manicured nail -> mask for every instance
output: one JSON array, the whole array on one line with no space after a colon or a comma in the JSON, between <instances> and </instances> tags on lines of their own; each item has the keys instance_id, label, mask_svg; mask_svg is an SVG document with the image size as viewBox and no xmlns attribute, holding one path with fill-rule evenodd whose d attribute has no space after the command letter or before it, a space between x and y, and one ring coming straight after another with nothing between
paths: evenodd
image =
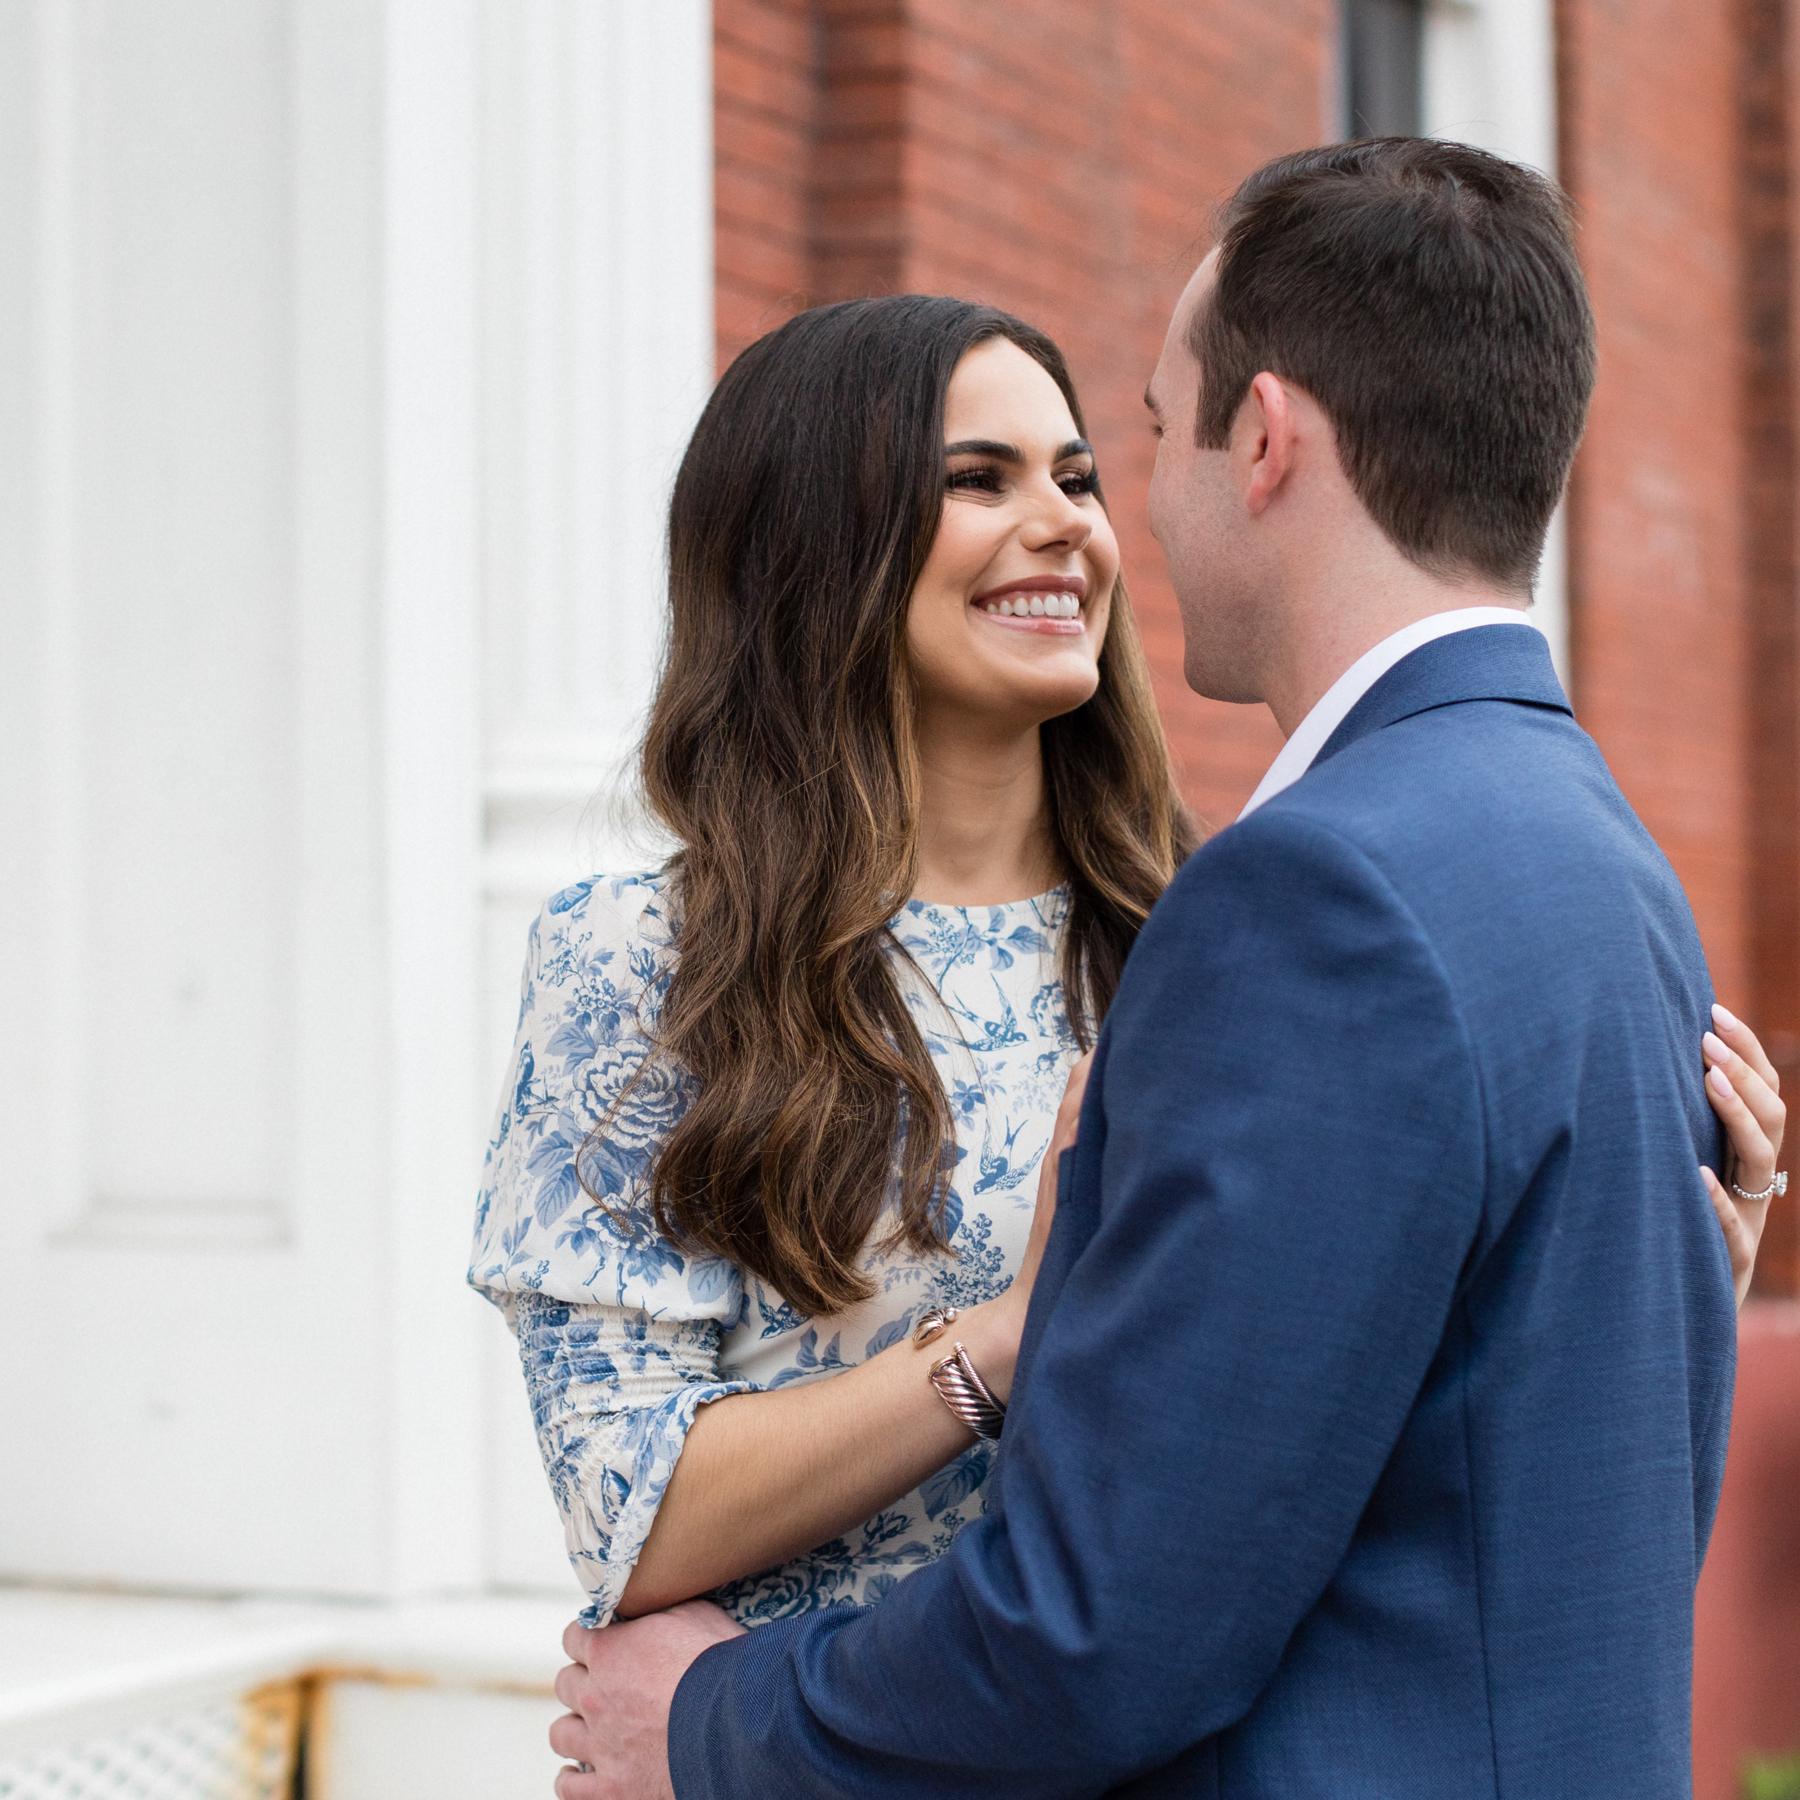
<instances>
[{"instance_id":1,"label":"manicured nail","mask_svg":"<svg viewBox=\"0 0 1800 1800\"><path fill-rule=\"evenodd\" d=\"M1703 1048L1708 1056L1716 1062L1723 1062L1729 1054L1727 1046L1714 1033L1708 1032L1703 1035Z\"/></svg>"},{"instance_id":2,"label":"manicured nail","mask_svg":"<svg viewBox=\"0 0 1800 1800\"><path fill-rule=\"evenodd\" d=\"M1730 1099L1734 1091L1729 1081L1722 1071L1715 1066L1708 1074L1708 1082L1720 1098Z\"/></svg>"},{"instance_id":3,"label":"manicured nail","mask_svg":"<svg viewBox=\"0 0 1800 1800\"><path fill-rule=\"evenodd\" d=\"M1722 1030L1732 1030L1740 1028L1740 1021L1721 1004L1715 1003L1711 1009L1713 1018Z\"/></svg>"}]
</instances>

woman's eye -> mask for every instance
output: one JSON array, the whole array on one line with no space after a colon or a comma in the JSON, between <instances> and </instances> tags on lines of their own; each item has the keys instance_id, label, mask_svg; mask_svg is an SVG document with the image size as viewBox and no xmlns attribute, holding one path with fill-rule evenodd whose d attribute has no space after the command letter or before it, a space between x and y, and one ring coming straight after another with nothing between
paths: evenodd
<instances>
[{"instance_id":1,"label":"woman's eye","mask_svg":"<svg viewBox=\"0 0 1800 1800\"><path fill-rule=\"evenodd\" d=\"M991 468L973 468L949 472L946 478L946 489L953 491L971 491L997 495L1002 491L1003 479L999 471ZM1096 492L1098 487L1097 470L1091 470L1066 473L1056 478L1058 484L1066 494L1077 497Z\"/></svg>"},{"instance_id":2,"label":"woman's eye","mask_svg":"<svg viewBox=\"0 0 1800 1800\"><path fill-rule=\"evenodd\" d=\"M947 476L946 485L949 490L970 490L997 493L1000 487L1000 480L997 472L989 468L971 468L952 472Z\"/></svg>"}]
</instances>

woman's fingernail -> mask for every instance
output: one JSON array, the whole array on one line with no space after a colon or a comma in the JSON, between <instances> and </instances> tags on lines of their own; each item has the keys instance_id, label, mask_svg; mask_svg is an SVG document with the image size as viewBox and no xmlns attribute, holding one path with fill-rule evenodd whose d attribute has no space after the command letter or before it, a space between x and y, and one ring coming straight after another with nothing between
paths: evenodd
<instances>
[{"instance_id":1,"label":"woman's fingernail","mask_svg":"<svg viewBox=\"0 0 1800 1800\"><path fill-rule=\"evenodd\" d=\"M1721 1039L1711 1032L1706 1032L1703 1037L1703 1048L1708 1056L1718 1062L1723 1062L1729 1054L1728 1048Z\"/></svg>"},{"instance_id":2,"label":"woman's fingernail","mask_svg":"<svg viewBox=\"0 0 1800 1800\"><path fill-rule=\"evenodd\" d=\"M1721 1004L1715 1003L1710 1010L1714 1019L1721 1029L1730 1030L1739 1028L1741 1022Z\"/></svg>"},{"instance_id":3,"label":"woman's fingernail","mask_svg":"<svg viewBox=\"0 0 1800 1800\"><path fill-rule=\"evenodd\" d=\"M1731 1098L1734 1092L1729 1081L1720 1069L1715 1066L1708 1074L1708 1083L1721 1098Z\"/></svg>"}]
</instances>

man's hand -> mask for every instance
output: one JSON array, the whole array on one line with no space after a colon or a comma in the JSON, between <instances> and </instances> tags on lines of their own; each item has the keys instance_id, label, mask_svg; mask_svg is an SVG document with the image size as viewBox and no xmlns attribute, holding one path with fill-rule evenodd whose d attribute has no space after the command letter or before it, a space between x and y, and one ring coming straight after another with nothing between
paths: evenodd
<instances>
[{"instance_id":1,"label":"man's hand","mask_svg":"<svg viewBox=\"0 0 1800 1800\"><path fill-rule=\"evenodd\" d=\"M558 1773L554 1791L559 1800L674 1800L668 1760L668 1722L675 1689L689 1666L710 1646L743 1634L744 1629L710 1602L689 1601L665 1611L595 1630L571 1622L562 1644L571 1661L555 1679L556 1697L571 1710L549 1728L550 1747L573 1764Z\"/></svg>"}]
</instances>

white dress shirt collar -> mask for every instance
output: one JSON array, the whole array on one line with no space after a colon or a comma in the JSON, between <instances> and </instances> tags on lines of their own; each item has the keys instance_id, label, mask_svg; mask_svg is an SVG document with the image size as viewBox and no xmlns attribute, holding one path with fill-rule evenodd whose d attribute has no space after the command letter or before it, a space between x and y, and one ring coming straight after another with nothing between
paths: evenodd
<instances>
[{"instance_id":1,"label":"white dress shirt collar","mask_svg":"<svg viewBox=\"0 0 1800 1800\"><path fill-rule=\"evenodd\" d=\"M1291 735L1240 814L1242 819L1306 774L1332 734L1378 680L1414 650L1441 637L1489 625L1513 624L1537 628L1524 611L1514 607L1484 606L1445 611L1416 621L1391 634L1356 660L1319 699Z\"/></svg>"}]
</instances>

